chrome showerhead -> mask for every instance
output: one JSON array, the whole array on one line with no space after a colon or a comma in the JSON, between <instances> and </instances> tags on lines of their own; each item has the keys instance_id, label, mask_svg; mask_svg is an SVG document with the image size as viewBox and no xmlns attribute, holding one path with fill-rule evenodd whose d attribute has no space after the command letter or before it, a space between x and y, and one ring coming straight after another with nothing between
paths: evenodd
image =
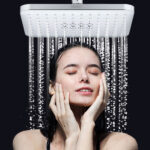
<instances>
[{"instance_id":1,"label":"chrome showerhead","mask_svg":"<svg viewBox=\"0 0 150 150\"><path fill-rule=\"evenodd\" d=\"M134 13L134 6L127 4L27 4L20 7L20 13L24 29L26 35L32 37L90 37L88 36L95 37L115 37L128 36L130 31Z\"/></svg>"}]
</instances>

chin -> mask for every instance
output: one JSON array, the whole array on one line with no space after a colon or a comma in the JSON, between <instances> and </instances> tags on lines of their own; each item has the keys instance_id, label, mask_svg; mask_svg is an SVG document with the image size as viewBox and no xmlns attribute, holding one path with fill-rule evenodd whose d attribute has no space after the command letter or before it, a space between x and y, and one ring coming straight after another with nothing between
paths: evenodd
<instances>
[{"instance_id":1,"label":"chin","mask_svg":"<svg viewBox=\"0 0 150 150\"><path fill-rule=\"evenodd\" d=\"M91 102L84 103L86 102L82 103L84 102L80 103L75 102L71 102L69 103L73 105L80 106L87 107L92 105L93 101Z\"/></svg>"},{"instance_id":2,"label":"chin","mask_svg":"<svg viewBox=\"0 0 150 150\"><path fill-rule=\"evenodd\" d=\"M71 95L70 98L69 102L71 102L69 103L73 105L87 107L92 105L95 100L95 98L93 97L86 97L74 95Z\"/></svg>"}]
</instances>

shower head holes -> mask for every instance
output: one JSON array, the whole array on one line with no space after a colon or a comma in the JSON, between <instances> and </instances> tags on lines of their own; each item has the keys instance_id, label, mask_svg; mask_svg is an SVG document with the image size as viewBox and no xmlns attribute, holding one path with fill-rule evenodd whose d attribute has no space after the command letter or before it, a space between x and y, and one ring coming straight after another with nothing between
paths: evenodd
<instances>
[{"instance_id":1,"label":"shower head holes","mask_svg":"<svg viewBox=\"0 0 150 150\"><path fill-rule=\"evenodd\" d=\"M129 33L131 26L134 13L134 8L132 5L124 4L89 4L84 4L81 6L79 8L69 4L53 4L55 5L49 4L28 4L30 5L25 5L21 6L21 10L20 12L22 21L24 28L25 33L27 36L36 37L47 37L48 34L51 37L55 36L55 32L59 33L58 34L58 37L63 37L64 35L64 28L65 30L65 36L68 37L80 37L81 33L80 29L82 29L82 33L84 37L85 37L89 36L88 32L90 29L91 35L91 36L96 37L97 35L98 28L100 28L99 37L104 37L106 34L110 37L114 37L127 36ZM126 26L126 30L123 29L122 26ZM29 18L30 15L30 20Z\"/></svg>"}]
</instances>

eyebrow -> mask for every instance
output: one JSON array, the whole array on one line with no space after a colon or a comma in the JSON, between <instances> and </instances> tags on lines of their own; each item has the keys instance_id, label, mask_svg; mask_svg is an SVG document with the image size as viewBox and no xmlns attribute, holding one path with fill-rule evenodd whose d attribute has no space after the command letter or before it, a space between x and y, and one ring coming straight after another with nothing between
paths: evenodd
<instances>
[{"instance_id":1,"label":"eyebrow","mask_svg":"<svg viewBox=\"0 0 150 150\"><path fill-rule=\"evenodd\" d=\"M65 68L72 67L78 67L80 65L76 64L70 64L66 65L63 69L64 71ZM92 67L96 67L97 68L101 71L100 65L99 67L97 64L89 64L86 68Z\"/></svg>"}]
</instances>

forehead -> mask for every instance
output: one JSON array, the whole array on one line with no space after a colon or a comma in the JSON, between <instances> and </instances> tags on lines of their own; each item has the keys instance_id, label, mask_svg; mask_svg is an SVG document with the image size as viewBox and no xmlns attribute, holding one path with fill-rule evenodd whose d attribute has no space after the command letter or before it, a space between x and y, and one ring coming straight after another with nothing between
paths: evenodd
<instances>
[{"instance_id":1,"label":"forehead","mask_svg":"<svg viewBox=\"0 0 150 150\"><path fill-rule=\"evenodd\" d=\"M85 65L87 64L94 63L99 65L99 60L96 54L91 50L87 48L81 47L75 47L73 48L72 48L62 53L62 57L61 55L60 58L58 62L58 67L59 65L63 66L70 63L85 64Z\"/></svg>"}]
</instances>

